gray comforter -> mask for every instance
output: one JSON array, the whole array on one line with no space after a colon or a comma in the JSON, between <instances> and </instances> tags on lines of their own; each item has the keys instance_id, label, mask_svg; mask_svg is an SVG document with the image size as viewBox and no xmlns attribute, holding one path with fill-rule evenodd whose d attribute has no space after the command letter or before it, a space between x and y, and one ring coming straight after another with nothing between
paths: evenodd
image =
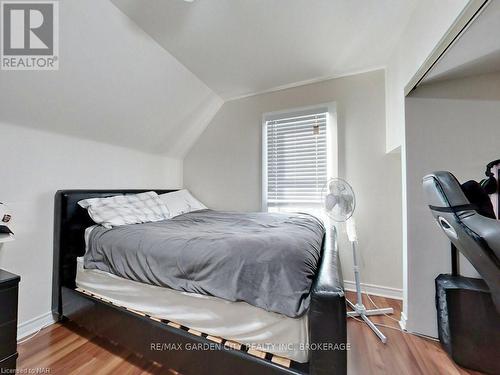
<instances>
[{"instance_id":1,"label":"gray comforter","mask_svg":"<svg viewBox=\"0 0 500 375\"><path fill-rule=\"evenodd\" d=\"M121 226L110 229L98 227L91 231L88 240L88 248L84 258L84 266L88 269L97 269L136 281L183 291L219 297L231 301L244 301L255 306L292 317L298 317L308 309L310 288L319 264L324 228L321 222L312 216L303 214L240 213L203 210L181 215L169 220L151 223Z\"/></svg>"}]
</instances>

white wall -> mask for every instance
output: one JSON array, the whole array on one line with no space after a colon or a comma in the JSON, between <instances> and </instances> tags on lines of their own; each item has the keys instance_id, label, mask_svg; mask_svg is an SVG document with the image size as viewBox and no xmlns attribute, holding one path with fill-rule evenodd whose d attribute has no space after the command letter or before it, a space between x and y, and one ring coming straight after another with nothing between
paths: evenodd
<instances>
[{"instance_id":1,"label":"white wall","mask_svg":"<svg viewBox=\"0 0 500 375\"><path fill-rule=\"evenodd\" d=\"M50 321L53 247L53 196L58 189L81 188L179 188L182 184L182 162L176 160L110 145L31 129L0 122L0 148L1 152L0 181L0 200L8 204L13 212L16 241L0 245L0 267L21 276L19 310L20 336L24 335L46 321Z\"/></svg>"},{"instance_id":2,"label":"white wall","mask_svg":"<svg viewBox=\"0 0 500 375\"><path fill-rule=\"evenodd\" d=\"M359 228L360 246L362 253L363 281L400 290L402 286L401 239L401 182L399 154L385 154L385 127L384 72L378 71L356 75L226 102L184 160L184 184L208 206L218 209L259 211L261 207L261 147L262 117L263 113L331 102L336 102L339 148L339 175L347 179L355 189L358 203L356 217ZM342 261L346 279L353 280L350 246L343 242L342 251Z\"/></svg>"},{"instance_id":3,"label":"white wall","mask_svg":"<svg viewBox=\"0 0 500 375\"><path fill-rule=\"evenodd\" d=\"M469 0L420 0L400 40L390 58L386 68L387 118L386 147L388 152L401 146L404 136L404 88L420 67L469 1Z\"/></svg>"},{"instance_id":4,"label":"white wall","mask_svg":"<svg viewBox=\"0 0 500 375\"><path fill-rule=\"evenodd\" d=\"M449 241L434 221L425 201L422 189L422 176L437 170L448 170L455 174L459 181L464 182L470 179L479 180L483 178L486 163L499 157L500 125L500 74L492 74L442 82L421 86L406 99L406 157L407 213L408 217L407 274L408 290L406 312L408 330L432 336L437 336L436 312L434 302L434 278L441 273L449 273L451 269L450 260ZM465 267L461 273L467 276L477 276L477 272L463 260Z\"/></svg>"}]
</instances>

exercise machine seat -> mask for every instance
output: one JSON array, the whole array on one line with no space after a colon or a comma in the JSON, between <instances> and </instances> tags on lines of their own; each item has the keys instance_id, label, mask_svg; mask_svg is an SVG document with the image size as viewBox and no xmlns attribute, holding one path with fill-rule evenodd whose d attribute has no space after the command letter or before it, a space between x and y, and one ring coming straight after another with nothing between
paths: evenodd
<instances>
[{"instance_id":1,"label":"exercise machine seat","mask_svg":"<svg viewBox=\"0 0 500 375\"><path fill-rule=\"evenodd\" d=\"M467 258L484 280L490 290L497 312L500 312L500 221L480 215L476 206L467 199L456 177L449 172L439 171L423 177L423 186L428 205L434 217L444 232L460 252Z\"/></svg>"}]
</instances>

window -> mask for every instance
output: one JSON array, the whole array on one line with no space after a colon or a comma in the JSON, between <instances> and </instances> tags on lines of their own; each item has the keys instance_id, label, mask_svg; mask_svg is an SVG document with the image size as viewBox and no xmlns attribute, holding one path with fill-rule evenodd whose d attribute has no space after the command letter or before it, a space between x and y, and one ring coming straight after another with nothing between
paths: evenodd
<instances>
[{"instance_id":1,"label":"window","mask_svg":"<svg viewBox=\"0 0 500 375\"><path fill-rule=\"evenodd\" d=\"M315 211L321 207L321 196L322 190L330 174L328 166L328 133L329 111L327 106L313 109L264 116L263 154L263 178L264 184L263 201L264 209L268 211Z\"/></svg>"}]
</instances>

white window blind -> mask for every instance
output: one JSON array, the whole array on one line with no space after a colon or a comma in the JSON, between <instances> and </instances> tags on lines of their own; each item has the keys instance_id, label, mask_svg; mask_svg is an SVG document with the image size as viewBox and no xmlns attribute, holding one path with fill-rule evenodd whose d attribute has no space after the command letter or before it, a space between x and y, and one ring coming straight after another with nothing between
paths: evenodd
<instances>
[{"instance_id":1,"label":"white window blind","mask_svg":"<svg viewBox=\"0 0 500 375\"><path fill-rule=\"evenodd\" d=\"M268 209L285 206L315 207L321 204L321 191L327 180L327 124L328 112L322 111L294 116L284 115L280 118L274 118L265 122L266 133L267 189L266 199Z\"/></svg>"}]
</instances>

